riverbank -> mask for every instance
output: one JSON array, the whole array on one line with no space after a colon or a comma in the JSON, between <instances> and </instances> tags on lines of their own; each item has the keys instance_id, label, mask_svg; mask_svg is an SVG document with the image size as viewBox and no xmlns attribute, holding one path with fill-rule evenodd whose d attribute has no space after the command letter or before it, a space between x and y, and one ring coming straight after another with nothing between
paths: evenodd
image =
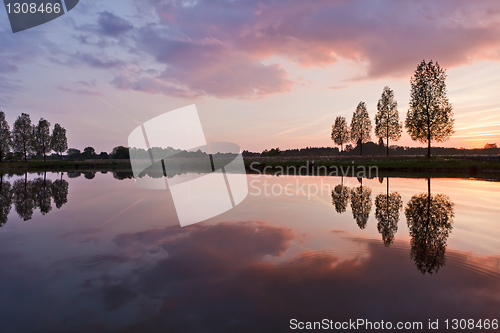
<instances>
[{"instance_id":1,"label":"riverbank","mask_svg":"<svg viewBox=\"0 0 500 333\"><path fill-rule=\"evenodd\" d=\"M259 173L276 174L293 174L312 175L321 175L344 176L356 176L364 170L367 174L371 170L371 176L385 176L463 178L482 178L500 180L500 156L437 156L429 159L421 156L359 157L352 157L313 156L309 157L244 157L246 172L253 174ZM0 163L0 173L16 173L50 171L131 171L131 165L129 160L91 160L67 161L49 160L45 162L40 160L24 162L8 162ZM177 159L176 173L195 172L192 167L197 165L197 158Z\"/></svg>"}]
</instances>

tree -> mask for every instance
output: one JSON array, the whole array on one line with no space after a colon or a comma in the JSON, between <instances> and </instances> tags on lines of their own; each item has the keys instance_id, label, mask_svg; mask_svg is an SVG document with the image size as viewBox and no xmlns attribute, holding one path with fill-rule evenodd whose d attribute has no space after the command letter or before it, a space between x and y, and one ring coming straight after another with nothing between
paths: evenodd
<instances>
[{"instance_id":1,"label":"tree","mask_svg":"<svg viewBox=\"0 0 500 333\"><path fill-rule=\"evenodd\" d=\"M335 142L334 143L341 146L341 155L343 151L343 145L349 142L350 141L350 137L347 125L346 119L341 116L337 116L339 117L336 117L334 125L332 127L331 139Z\"/></svg>"},{"instance_id":2,"label":"tree","mask_svg":"<svg viewBox=\"0 0 500 333\"><path fill-rule=\"evenodd\" d=\"M84 150L82 154L85 159L90 159L94 157L95 157L95 150L94 148L89 146L89 147L84 148Z\"/></svg>"},{"instance_id":3,"label":"tree","mask_svg":"<svg viewBox=\"0 0 500 333\"><path fill-rule=\"evenodd\" d=\"M36 153L43 156L45 162L46 160L46 154L51 151L51 141L50 128L50 124L46 119L40 118L38 125L34 126L33 131L33 147Z\"/></svg>"},{"instance_id":4,"label":"tree","mask_svg":"<svg viewBox=\"0 0 500 333\"><path fill-rule=\"evenodd\" d=\"M400 139L402 130L402 125L399 120L399 113L397 109L397 102L394 98L394 92L387 85L383 90L381 97L378 102L377 107L378 111L375 117L375 134L378 138L387 140L387 156L389 156L389 140L397 141Z\"/></svg>"},{"instance_id":5,"label":"tree","mask_svg":"<svg viewBox=\"0 0 500 333\"><path fill-rule=\"evenodd\" d=\"M362 145L370 140L371 136L371 130L372 128L371 121L368 114L365 102L360 102L357 107L353 115L351 122L350 131L351 141L355 144L360 144L360 154L362 157Z\"/></svg>"},{"instance_id":6,"label":"tree","mask_svg":"<svg viewBox=\"0 0 500 333\"><path fill-rule=\"evenodd\" d=\"M3 181L3 173L0 176L0 227L4 225L8 221L8 216L11 210L13 195L11 188L11 184L7 181Z\"/></svg>"},{"instance_id":7,"label":"tree","mask_svg":"<svg viewBox=\"0 0 500 333\"><path fill-rule=\"evenodd\" d=\"M14 205L15 209L19 216L25 221L30 220L32 217L35 206L33 194L33 182L27 180L27 174L26 172L24 181L21 179L19 179L14 182L12 190L14 195Z\"/></svg>"},{"instance_id":8,"label":"tree","mask_svg":"<svg viewBox=\"0 0 500 333\"><path fill-rule=\"evenodd\" d=\"M32 144L33 132L31 120L28 114L22 113L16 120L13 125L12 138L12 147L15 153L16 152L24 155L25 163L27 160L27 154L33 152Z\"/></svg>"},{"instance_id":9,"label":"tree","mask_svg":"<svg viewBox=\"0 0 500 333\"><path fill-rule=\"evenodd\" d=\"M61 126L57 123L56 123L53 130L52 135L51 146L52 150L59 154L61 159L61 161L63 157L62 154L68 149L66 133L66 129Z\"/></svg>"},{"instance_id":10,"label":"tree","mask_svg":"<svg viewBox=\"0 0 500 333\"><path fill-rule=\"evenodd\" d=\"M118 147L114 147L112 152L111 154L111 158L114 159L130 159L129 149L127 147L121 146L116 146Z\"/></svg>"},{"instance_id":11,"label":"tree","mask_svg":"<svg viewBox=\"0 0 500 333\"><path fill-rule=\"evenodd\" d=\"M452 108L446 95L447 91L445 82L446 76L445 70L441 68L437 62L435 64L431 61L427 64L424 59L418 66L414 74L411 79L411 90L410 107L407 113L405 124L406 129L412 140L428 144L427 158L431 156L431 141L441 142L446 141L454 132L453 128L454 122Z\"/></svg>"},{"instance_id":12,"label":"tree","mask_svg":"<svg viewBox=\"0 0 500 333\"><path fill-rule=\"evenodd\" d=\"M490 144L492 143L487 143L484 147L484 149L489 149L498 148L496 143Z\"/></svg>"},{"instance_id":13,"label":"tree","mask_svg":"<svg viewBox=\"0 0 500 333\"><path fill-rule=\"evenodd\" d=\"M399 213L402 208L402 202L400 194L397 192L389 192L389 178L387 178L387 189L386 194L380 194L376 197L375 202L376 209L375 216L378 222L377 227L378 231L382 234L382 238L385 246L388 246L394 242L394 234L398 231Z\"/></svg>"},{"instance_id":14,"label":"tree","mask_svg":"<svg viewBox=\"0 0 500 333\"><path fill-rule=\"evenodd\" d=\"M441 194L431 195L430 188L430 179L428 179L428 192L412 196L405 209L405 214L411 238L411 256L414 260L418 269L422 274L429 273L437 273L440 267L444 266L445 262L446 241L452 229L454 214L453 204L446 195Z\"/></svg>"},{"instance_id":15,"label":"tree","mask_svg":"<svg viewBox=\"0 0 500 333\"><path fill-rule=\"evenodd\" d=\"M50 212L52 208L51 206L52 190L52 180L47 180L44 172L44 178L37 178L32 181L33 196L34 202L35 207L40 209L42 216Z\"/></svg>"},{"instance_id":16,"label":"tree","mask_svg":"<svg viewBox=\"0 0 500 333\"><path fill-rule=\"evenodd\" d=\"M62 175L61 174L61 179L55 180L52 184L52 197L56 206L56 208L60 209L68 200L67 200L69 184L67 181L62 179Z\"/></svg>"},{"instance_id":17,"label":"tree","mask_svg":"<svg viewBox=\"0 0 500 333\"><path fill-rule=\"evenodd\" d=\"M352 215L360 229L365 229L371 210L372 204L371 193L371 189L365 186L364 188L362 184L351 191L351 198L350 196Z\"/></svg>"},{"instance_id":18,"label":"tree","mask_svg":"<svg viewBox=\"0 0 500 333\"><path fill-rule=\"evenodd\" d=\"M337 213L341 213L345 212L349 201L350 190L348 187L344 186L342 181L342 183L336 186L335 187L331 194L332 198L332 203L335 207L335 209Z\"/></svg>"},{"instance_id":19,"label":"tree","mask_svg":"<svg viewBox=\"0 0 500 333\"><path fill-rule=\"evenodd\" d=\"M3 158L10 150L10 148L12 144L12 139L10 131L10 128L5 118L5 116L4 112L0 110L0 163L2 162Z\"/></svg>"}]
</instances>

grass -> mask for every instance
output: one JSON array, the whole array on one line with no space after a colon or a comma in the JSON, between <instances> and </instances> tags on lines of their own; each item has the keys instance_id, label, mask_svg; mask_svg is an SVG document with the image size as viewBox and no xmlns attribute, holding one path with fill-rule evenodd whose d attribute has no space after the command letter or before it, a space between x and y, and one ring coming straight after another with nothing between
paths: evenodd
<instances>
[{"instance_id":1,"label":"grass","mask_svg":"<svg viewBox=\"0 0 500 333\"><path fill-rule=\"evenodd\" d=\"M357 170L377 166L379 176L426 177L481 178L500 180L500 160L498 156L436 156L429 159L423 156L359 157L318 156L304 157L276 157L248 157L244 159L247 172L252 173L260 172L275 173L281 168L292 167L298 168L308 166L308 174L316 173L312 167L326 166L330 170L334 167L347 169L345 168L355 166ZM31 160L27 162L6 162L0 163L0 172L11 173L11 172L62 171L131 171L131 165L129 160L109 160L102 160L66 161L52 160L45 161L41 160ZM196 159L179 159L179 172L192 171L189 166L196 164Z\"/></svg>"}]
</instances>

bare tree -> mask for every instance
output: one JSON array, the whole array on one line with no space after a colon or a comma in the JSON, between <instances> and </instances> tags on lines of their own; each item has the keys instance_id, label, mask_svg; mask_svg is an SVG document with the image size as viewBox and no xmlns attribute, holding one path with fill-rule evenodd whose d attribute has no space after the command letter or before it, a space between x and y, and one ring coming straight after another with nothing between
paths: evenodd
<instances>
[{"instance_id":1,"label":"bare tree","mask_svg":"<svg viewBox=\"0 0 500 333\"><path fill-rule=\"evenodd\" d=\"M387 85L383 90L381 97L378 102L377 107L378 111L375 117L375 134L378 138L387 140L387 156L389 156L389 139L395 141L400 140L402 129L402 124L399 120L399 113L397 109L397 102L394 98L394 92Z\"/></svg>"},{"instance_id":2,"label":"bare tree","mask_svg":"<svg viewBox=\"0 0 500 333\"><path fill-rule=\"evenodd\" d=\"M427 157L431 157L431 141L444 142L454 133L453 127L454 123L452 108L446 95L447 91L445 82L446 76L445 70L438 65L437 61L435 64L431 61L427 64L424 59L418 66L414 74L411 79L411 90L410 107L407 113L405 124L408 133L412 139L419 142L428 144L428 150Z\"/></svg>"}]
</instances>

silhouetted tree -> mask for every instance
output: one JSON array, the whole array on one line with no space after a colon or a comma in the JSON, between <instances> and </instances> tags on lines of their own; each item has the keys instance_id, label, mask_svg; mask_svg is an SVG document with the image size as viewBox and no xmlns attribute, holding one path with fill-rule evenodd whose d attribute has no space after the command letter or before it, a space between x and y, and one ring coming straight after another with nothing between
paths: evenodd
<instances>
[{"instance_id":1,"label":"silhouetted tree","mask_svg":"<svg viewBox=\"0 0 500 333\"><path fill-rule=\"evenodd\" d=\"M52 150L59 154L62 161L63 156L62 154L68 149L66 133L66 129L61 126L60 124L56 123L53 130L51 140L51 146Z\"/></svg>"},{"instance_id":2,"label":"silhouetted tree","mask_svg":"<svg viewBox=\"0 0 500 333\"><path fill-rule=\"evenodd\" d=\"M363 143L368 142L371 137L371 130L372 128L371 121L368 114L365 102L360 102L357 107L354 113L351 121L350 130L351 141L356 144L360 145L360 154L362 157L362 149Z\"/></svg>"},{"instance_id":3,"label":"silhouetted tree","mask_svg":"<svg viewBox=\"0 0 500 333\"><path fill-rule=\"evenodd\" d=\"M332 129L331 138L334 142L336 145L340 145L341 147L341 155L343 151L343 145L349 142L350 140L350 136L346 120L343 116L339 116L337 117L336 117L334 125L332 125Z\"/></svg>"},{"instance_id":4,"label":"silhouetted tree","mask_svg":"<svg viewBox=\"0 0 500 333\"><path fill-rule=\"evenodd\" d=\"M86 147L83 152L82 154L85 159L89 159L94 158L96 154L95 153L95 149L92 147Z\"/></svg>"},{"instance_id":5,"label":"silhouetted tree","mask_svg":"<svg viewBox=\"0 0 500 333\"><path fill-rule=\"evenodd\" d=\"M36 178L33 182L33 193L34 197L35 207L40 209L42 215L44 215L51 211L52 207L51 208L52 186L52 180L47 180L44 172L44 178Z\"/></svg>"},{"instance_id":6,"label":"silhouetted tree","mask_svg":"<svg viewBox=\"0 0 500 333\"><path fill-rule=\"evenodd\" d=\"M386 147L387 151L387 156L389 156L389 140L397 141L400 139L402 130L402 125L399 120L399 113L397 109L397 102L394 98L394 92L387 85L383 90L381 97L378 102L377 107L378 111L375 117L375 135L381 139L386 139L387 143Z\"/></svg>"},{"instance_id":7,"label":"silhouetted tree","mask_svg":"<svg viewBox=\"0 0 500 333\"><path fill-rule=\"evenodd\" d=\"M361 185L352 189L350 197L352 214L356 222L360 229L365 229L371 210L372 204L371 193L371 189L367 187L363 187L362 182Z\"/></svg>"},{"instance_id":8,"label":"silhouetted tree","mask_svg":"<svg viewBox=\"0 0 500 333\"><path fill-rule=\"evenodd\" d=\"M382 234L384 245L388 246L394 242L394 234L398 231L399 213L402 209L402 202L400 194L397 192L389 192L389 178L386 179L387 185L386 194L380 194L376 196L375 203L376 210L375 215L378 222L377 227L378 231Z\"/></svg>"},{"instance_id":9,"label":"silhouetted tree","mask_svg":"<svg viewBox=\"0 0 500 333\"><path fill-rule=\"evenodd\" d=\"M430 186L430 179L428 179L428 193L423 193L412 196L405 209L405 214L411 238L411 256L420 272L429 274L436 273L445 263L446 241L452 229L453 218L454 216L453 204L446 195L441 194L431 195Z\"/></svg>"},{"instance_id":10,"label":"silhouetted tree","mask_svg":"<svg viewBox=\"0 0 500 333\"><path fill-rule=\"evenodd\" d=\"M424 59L418 66L414 74L411 79L411 92L410 107L407 113L405 124L408 133L412 139L419 142L428 144L428 149L427 156L431 157L431 143L433 140L439 142L445 141L454 133L453 126L454 122L452 108L446 95L447 91L445 82L446 76L445 70L441 68L437 62L435 64L431 61L427 64Z\"/></svg>"},{"instance_id":11,"label":"silhouetted tree","mask_svg":"<svg viewBox=\"0 0 500 333\"><path fill-rule=\"evenodd\" d=\"M496 143L487 143L484 147L484 149L494 149L498 148Z\"/></svg>"},{"instance_id":12,"label":"silhouetted tree","mask_svg":"<svg viewBox=\"0 0 500 333\"><path fill-rule=\"evenodd\" d=\"M43 156L44 161L46 161L46 154L51 151L51 141L50 128L50 124L46 119L40 118L38 125L33 127L33 147L36 153Z\"/></svg>"},{"instance_id":13,"label":"silhouetted tree","mask_svg":"<svg viewBox=\"0 0 500 333\"><path fill-rule=\"evenodd\" d=\"M10 131L10 128L7 121L6 121L4 112L0 110L0 164L3 160L4 156L9 152L10 152L10 148L12 144L12 139Z\"/></svg>"},{"instance_id":14,"label":"silhouetted tree","mask_svg":"<svg viewBox=\"0 0 500 333\"><path fill-rule=\"evenodd\" d=\"M118 147L114 147L112 152L111 154L111 158L114 159L130 159L129 150L127 147L121 146L116 146Z\"/></svg>"},{"instance_id":15,"label":"silhouetted tree","mask_svg":"<svg viewBox=\"0 0 500 333\"><path fill-rule=\"evenodd\" d=\"M27 161L27 154L33 152L32 143L33 133L32 124L30 118L28 114L22 113L16 120L14 123L12 133L12 147L15 152L23 154L25 162Z\"/></svg>"},{"instance_id":16,"label":"silhouetted tree","mask_svg":"<svg viewBox=\"0 0 500 333\"><path fill-rule=\"evenodd\" d=\"M96 174L96 172L92 172L87 171L83 172L85 178L88 179L94 179Z\"/></svg>"},{"instance_id":17,"label":"silhouetted tree","mask_svg":"<svg viewBox=\"0 0 500 333\"><path fill-rule=\"evenodd\" d=\"M68 171L67 174L68 178L77 178L81 176L81 172L77 171Z\"/></svg>"},{"instance_id":18,"label":"silhouetted tree","mask_svg":"<svg viewBox=\"0 0 500 333\"><path fill-rule=\"evenodd\" d=\"M346 211L349 200L350 193L350 189L349 188L344 186L342 181L342 183L336 186L335 187L331 194L332 198L332 203L335 207L336 212L338 213L342 213Z\"/></svg>"},{"instance_id":19,"label":"silhouetted tree","mask_svg":"<svg viewBox=\"0 0 500 333\"><path fill-rule=\"evenodd\" d=\"M33 182L27 180L27 174L25 174L25 180L20 179L16 180L13 185L14 201L15 210L20 217L25 221L30 220L32 217L35 206L34 202L33 191Z\"/></svg>"},{"instance_id":20,"label":"silhouetted tree","mask_svg":"<svg viewBox=\"0 0 500 333\"><path fill-rule=\"evenodd\" d=\"M61 174L61 179L55 180L52 184L52 196L54 200L54 202L57 208L60 209L63 205L67 203L68 199L69 183L65 180L62 179L62 175Z\"/></svg>"},{"instance_id":21,"label":"silhouetted tree","mask_svg":"<svg viewBox=\"0 0 500 333\"><path fill-rule=\"evenodd\" d=\"M11 185L8 181L3 181L3 173L0 176L0 227L4 225L8 219L8 214L10 213L11 209L12 202L13 196Z\"/></svg>"}]
</instances>

